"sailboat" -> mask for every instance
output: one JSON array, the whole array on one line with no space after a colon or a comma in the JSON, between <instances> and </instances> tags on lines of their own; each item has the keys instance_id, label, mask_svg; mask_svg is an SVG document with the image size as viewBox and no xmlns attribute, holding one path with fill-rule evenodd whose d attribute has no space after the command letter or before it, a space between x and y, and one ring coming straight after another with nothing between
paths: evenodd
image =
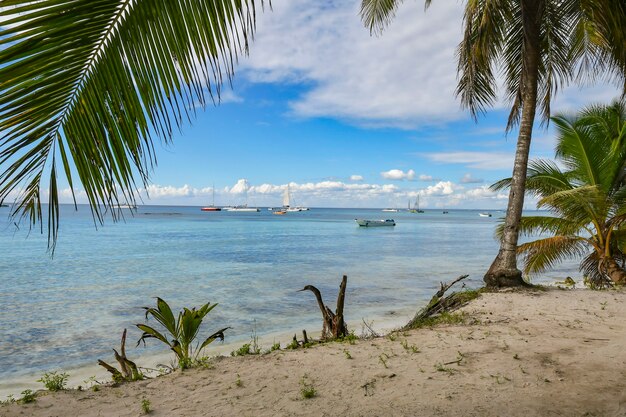
<instances>
[{"instance_id":1,"label":"sailboat","mask_svg":"<svg viewBox=\"0 0 626 417\"><path fill-rule=\"evenodd\" d=\"M419 195L418 193L415 204L412 209L410 206L410 200L409 203L409 212L414 213L424 213L424 211L419 208Z\"/></svg>"},{"instance_id":2,"label":"sailboat","mask_svg":"<svg viewBox=\"0 0 626 417\"><path fill-rule=\"evenodd\" d=\"M209 206L203 207L202 206L201 211L207 211L212 212L221 211L221 208L215 206L215 188L213 184L212 197L212 204Z\"/></svg>"},{"instance_id":3,"label":"sailboat","mask_svg":"<svg viewBox=\"0 0 626 417\"><path fill-rule=\"evenodd\" d=\"M248 207L247 201L248 199L248 185L247 180L244 180L245 184L244 183L245 190L244 188L246 204L240 205L239 205L231 207L225 207L224 209L225 211L234 212L260 212L260 209L255 207Z\"/></svg>"},{"instance_id":4,"label":"sailboat","mask_svg":"<svg viewBox=\"0 0 626 417\"><path fill-rule=\"evenodd\" d=\"M301 206L296 206L292 207L291 204L291 196L289 184L287 184L287 187L283 195L283 202L282 211L289 212L296 212L307 211L310 209L309 208Z\"/></svg>"}]
</instances>

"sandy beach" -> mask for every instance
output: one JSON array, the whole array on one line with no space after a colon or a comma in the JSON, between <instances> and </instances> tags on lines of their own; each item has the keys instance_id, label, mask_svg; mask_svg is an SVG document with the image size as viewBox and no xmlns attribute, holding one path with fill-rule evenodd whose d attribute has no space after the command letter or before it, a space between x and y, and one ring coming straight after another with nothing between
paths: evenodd
<instances>
[{"instance_id":1,"label":"sandy beach","mask_svg":"<svg viewBox=\"0 0 626 417\"><path fill-rule=\"evenodd\" d=\"M0 405L0 416L142 416L142 401L147 399L152 416L526 416L626 416L626 291L550 290L545 291L486 293L463 308L466 323L462 325L444 325L348 343L330 343L296 351L284 350L258 356L216 358L209 369L195 369L115 387L102 387L98 392L70 390L56 393L40 393L35 403ZM302 386L313 387L314 398L303 399Z\"/></svg>"}]
</instances>

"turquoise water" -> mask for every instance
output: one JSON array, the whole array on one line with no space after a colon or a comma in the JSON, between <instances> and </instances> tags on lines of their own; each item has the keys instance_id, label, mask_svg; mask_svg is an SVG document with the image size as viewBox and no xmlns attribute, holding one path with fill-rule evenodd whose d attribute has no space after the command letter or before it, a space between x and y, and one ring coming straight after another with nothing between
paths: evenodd
<instances>
[{"instance_id":1,"label":"turquoise water","mask_svg":"<svg viewBox=\"0 0 626 417\"><path fill-rule=\"evenodd\" d=\"M118 346L122 328L129 328L129 355L133 357L164 351L156 342L135 349L134 342L141 334L133 325L143 321L142 306L152 305L156 296L164 298L175 308L200 305L208 301L221 304L211 313L207 331L226 326L233 327L227 334L227 342L248 341L253 327L260 334L299 332L303 328L314 330L320 328L320 314L311 292L296 292L308 283L319 287L328 304L333 305L341 275L348 275L346 314L349 321L374 320L374 324L409 317L434 291L440 281L447 281L461 274L470 274L469 286L478 286L498 247L492 235L501 213L495 212L493 218L480 218L477 211L450 210L446 216L439 210L416 214L406 212L383 213L378 210L346 209L321 209L276 216L264 209L259 213L201 212L198 207L141 206L135 216L126 215L125 222L95 228L88 207L82 206L77 213L69 205L62 209L62 223L54 259L46 253L46 236L17 229L7 218L8 208L0 209L0 380L6 382L21 376L92 364L99 358L109 358L112 347ZM359 228L352 219L357 218L395 218L396 228ZM550 279L576 273L575 268L565 267L543 277Z\"/></svg>"}]
</instances>

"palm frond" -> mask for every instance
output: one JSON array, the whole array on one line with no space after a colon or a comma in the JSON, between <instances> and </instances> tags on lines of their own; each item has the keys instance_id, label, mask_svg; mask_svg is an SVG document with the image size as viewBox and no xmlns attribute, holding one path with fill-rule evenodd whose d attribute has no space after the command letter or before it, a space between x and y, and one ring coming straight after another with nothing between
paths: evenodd
<instances>
[{"instance_id":1,"label":"palm frond","mask_svg":"<svg viewBox=\"0 0 626 417\"><path fill-rule=\"evenodd\" d=\"M496 97L496 84L493 67L501 53L505 39L505 32L508 28L508 24L515 12L515 3L508 0L476 0L467 3L464 18L464 37L457 50L459 80L455 94L460 97L462 105L468 109L474 118L483 113L487 107L491 106Z\"/></svg>"},{"instance_id":2,"label":"palm frond","mask_svg":"<svg viewBox=\"0 0 626 417\"><path fill-rule=\"evenodd\" d=\"M404 0L362 0L360 14L363 24L369 29L371 33L381 33L393 20L398 7Z\"/></svg>"},{"instance_id":3,"label":"palm frond","mask_svg":"<svg viewBox=\"0 0 626 417\"><path fill-rule=\"evenodd\" d=\"M523 260L524 264L524 273L529 274L534 274L546 271L554 266L555 264L567 259L582 257L588 252L588 246L586 240L577 236L554 236L522 244L518 248L518 253L524 256Z\"/></svg>"},{"instance_id":4,"label":"palm frond","mask_svg":"<svg viewBox=\"0 0 626 417\"><path fill-rule=\"evenodd\" d=\"M588 223L586 222L582 225L563 218L548 216L523 216L520 220L518 228L520 235L529 236L535 236L544 234L559 235L576 235L580 233L582 228ZM500 222L496 228L496 237L501 238L503 234L504 223Z\"/></svg>"},{"instance_id":5,"label":"palm frond","mask_svg":"<svg viewBox=\"0 0 626 417\"><path fill-rule=\"evenodd\" d=\"M174 128L179 128L192 116L197 103L203 104L219 92L224 81L230 81L238 55L245 53L254 31L255 0L62 0L33 2L29 0L14 0L2 4L0 38L0 166L9 165L0 176L0 200L5 200L10 193L21 190L12 214L29 216L31 226L42 220L41 191L47 175L51 181L49 202L54 208L49 211L50 244L55 242L58 223L58 195L56 167L53 163L54 155L60 152L65 174L72 189L76 183L71 174L73 166L86 194L96 220L102 222L104 213L122 203L134 204L138 180L145 185L156 160L153 147L155 137L169 142Z\"/></svg>"},{"instance_id":6,"label":"palm frond","mask_svg":"<svg viewBox=\"0 0 626 417\"><path fill-rule=\"evenodd\" d=\"M607 204L607 196L596 186L589 185L578 187L568 190L559 191L546 196L538 200L537 208L548 208L553 212L558 214L562 217L578 224L590 223L603 224L605 220L610 208Z\"/></svg>"}]
</instances>

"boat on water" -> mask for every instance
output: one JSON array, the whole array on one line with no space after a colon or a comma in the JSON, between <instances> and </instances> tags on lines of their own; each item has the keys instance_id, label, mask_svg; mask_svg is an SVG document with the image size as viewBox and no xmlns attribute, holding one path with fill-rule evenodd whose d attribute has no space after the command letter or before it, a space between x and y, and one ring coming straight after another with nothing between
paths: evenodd
<instances>
[{"instance_id":1,"label":"boat on water","mask_svg":"<svg viewBox=\"0 0 626 417\"><path fill-rule=\"evenodd\" d=\"M249 207L247 202L248 200L248 188L249 188L247 180L244 179L244 189L245 199L246 203L241 205L231 206L222 208L223 211L234 212L260 212L260 209L256 207Z\"/></svg>"},{"instance_id":2,"label":"boat on water","mask_svg":"<svg viewBox=\"0 0 626 417\"><path fill-rule=\"evenodd\" d=\"M137 210L137 205L131 204L133 205L126 204L122 204L124 205L118 205L117 208L120 209L126 209Z\"/></svg>"},{"instance_id":3,"label":"boat on water","mask_svg":"<svg viewBox=\"0 0 626 417\"><path fill-rule=\"evenodd\" d=\"M284 210L277 210L272 212L275 215L284 215L288 212Z\"/></svg>"},{"instance_id":4,"label":"boat on water","mask_svg":"<svg viewBox=\"0 0 626 417\"><path fill-rule=\"evenodd\" d=\"M215 204L215 188L213 184L212 195L212 203L210 206L202 207L200 211L215 212L223 210L219 207L216 207Z\"/></svg>"},{"instance_id":5,"label":"boat on water","mask_svg":"<svg viewBox=\"0 0 626 417\"><path fill-rule=\"evenodd\" d=\"M480 217L492 217L492 214L487 212L482 212L478 214Z\"/></svg>"},{"instance_id":6,"label":"boat on water","mask_svg":"<svg viewBox=\"0 0 626 417\"><path fill-rule=\"evenodd\" d=\"M283 195L283 205L281 209L278 209L278 211L293 212L309 211L309 208L302 206L291 206L291 202L292 198L290 190L289 184L288 184Z\"/></svg>"},{"instance_id":7,"label":"boat on water","mask_svg":"<svg viewBox=\"0 0 626 417\"><path fill-rule=\"evenodd\" d=\"M397 225L393 219L377 220L355 219L356 222L359 226L364 227L376 227L393 226Z\"/></svg>"},{"instance_id":8,"label":"boat on water","mask_svg":"<svg viewBox=\"0 0 626 417\"><path fill-rule=\"evenodd\" d=\"M410 201L409 199L409 204L408 211L411 213L424 213L424 211L419 208L419 195L418 193L414 206L413 204L413 208L411 208Z\"/></svg>"},{"instance_id":9,"label":"boat on water","mask_svg":"<svg viewBox=\"0 0 626 417\"><path fill-rule=\"evenodd\" d=\"M392 208L386 208L382 209L382 212L398 212L398 209Z\"/></svg>"},{"instance_id":10,"label":"boat on water","mask_svg":"<svg viewBox=\"0 0 626 417\"><path fill-rule=\"evenodd\" d=\"M243 204L245 205L241 205L229 207L224 207L223 209L224 211L235 212L260 212L260 209L255 207L248 207L247 204Z\"/></svg>"}]
</instances>

